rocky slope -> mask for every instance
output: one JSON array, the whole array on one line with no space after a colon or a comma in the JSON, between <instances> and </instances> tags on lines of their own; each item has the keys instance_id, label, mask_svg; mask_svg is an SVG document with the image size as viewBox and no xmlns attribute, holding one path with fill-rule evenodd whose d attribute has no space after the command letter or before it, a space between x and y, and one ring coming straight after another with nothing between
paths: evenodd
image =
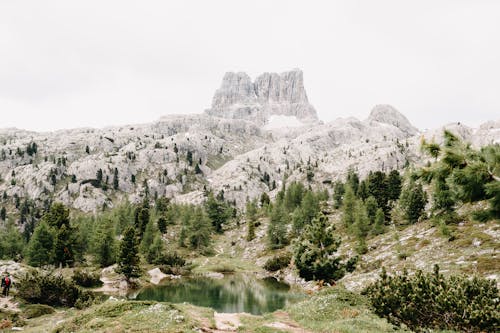
<instances>
[{"instance_id":1,"label":"rocky slope","mask_svg":"<svg viewBox=\"0 0 500 333\"><path fill-rule=\"evenodd\" d=\"M341 119L325 124L318 121L314 108L309 104L303 83L302 71L295 70L281 74L265 73L253 81L245 73L227 73L214 96L212 107L203 114L163 117L155 123L95 129L85 128L39 133L15 129L0 129L0 206L6 206L10 214L16 201L27 197L42 205L52 198L82 211L94 211L126 199L137 203L147 190L151 195L166 196L182 202L198 202L203 200L204 189L224 190L226 198L242 205L246 199L258 196L263 192L275 193L285 178L289 180L302 180L328 188L335 179L344 177L349 168L354 168L363 176L371 170L401 169L408 163L424 163L419 148L421 137L440 142L443 128L421 133L397 110L387 105L377 105L366 120L351 118ZM500 122L490 122L475 130L459 123L445 126L475 146L500 141ZM303 125L286 128L266 128L265 124L272 116L293 117ZM97 179L100 169L103 180Z\"/></svg>"}]
</instances>

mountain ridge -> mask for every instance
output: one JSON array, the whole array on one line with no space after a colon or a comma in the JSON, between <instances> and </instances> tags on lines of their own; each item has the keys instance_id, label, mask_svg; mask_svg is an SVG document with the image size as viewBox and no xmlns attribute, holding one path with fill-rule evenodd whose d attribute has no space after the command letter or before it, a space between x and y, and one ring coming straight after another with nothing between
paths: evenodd
<instances>
[{"instance_id":1,"label":"mountain ridge","mask_svg":"<svg viewBox=\"0 0 500 333\"><path fill-rule=\"evenodd\" d=\"M165 116L152 123L106 127L101 129L82 128L45 132L37 132L13 129L0 129L0 193L5 193L2 204L12 207L17 198L27 198L41 202L56 200L81 211L96 211L104 207L110 207L123 200L139 203L146 190L153 195L169 197L181 202L203 202L206 190L224 191L226 199L240 205L264 192L273 196L285 181L305 181L330 190L330 183L345 176L349 168L356 169L362 178L368 171L402 169L410 163L421 164L427 161L420 151L421 138L440 141L443 128L422 132L417 130L404 115L388 104L375 106L365 121L350 117L324 123L313 117L297 118L303 126L265 129L267 118L273 111L285 113L287 117L297 117L288 106L296 102L309 111L314 110L307 100L301 71L295 71L278 78L291 78L286 82L295 82L295 88L281 95L281 90L270 89L266 91L280 94L272 96L272 101L284 101L285 107L277 111L262 104L255 109L260 116L235 118L235 113L225 113L224 108L234 106L234 101L243 99L236 88L226 87L235 99L220 100L218 91L214 96L214 105L222 105L221 113L213 115L209 113ZM476 147L500 140L500 121L490 121L475 129L456 123L445 126ZM94 182L99 169L102 175L101 183ZM274 74L267 73L260 76L271 81ZM249 76L242 83L236 82L238 86L248 86ZM36 153L27 148L34 143L38 146ZM117 177L116 189L112 188ZM264 100L270 100L266 92Z\"/></svg>"}]
</instances>

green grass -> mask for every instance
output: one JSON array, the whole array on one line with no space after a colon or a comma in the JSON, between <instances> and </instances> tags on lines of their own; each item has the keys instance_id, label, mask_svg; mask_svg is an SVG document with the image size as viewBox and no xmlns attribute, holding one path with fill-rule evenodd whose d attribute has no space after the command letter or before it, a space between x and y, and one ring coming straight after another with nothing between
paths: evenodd
<instances>
[{"instance_id":1,"label":"green grass","mask_svg":"<svg viewBox=\"0 0 500 333\"><path fill-rule=\"evenodd\" d=\"M367 298L360 295L352 293L341 287L332 287L319 292L308 299L291 306L287 309L291 317L304 327L315 332L340 332L344 333L365 332L394 332L396 331L392 324L388 323L385 319L381 319L371 312Z\"/></svg>"},{"instance_id":2,"label":"green grass","mask_svg":"<svg viewBox=\"0 0 500 333\"><path fill-rule=\"evenodd\" d=\"M251 272L262 271L262 268L256 266L249 261L243 259L237 258L233 258L222 256L214 256L212 257L199 257L193 260L193 263L195 267L192 272L195 274L203 274L209 272L220 272L224 273L245 272Z\"/></svg>"},{"instance_id":3,"label":"green grass","mask_svg":"<svg viewBox=\"0 0 500 333\"><path fill-rule=\"evenodd\" d=\"M25 332L41 332L41 331L62 333L67 332L105 332L109 333L128 332L193 332L198 323L189 315L185 309L168 303L141 301L109 300L101 304L91 307L85 310L76 312L68 311L63 322L53 328L53 323L47 320L40 322L33 322Z\"/></svg>"}]
</instances>

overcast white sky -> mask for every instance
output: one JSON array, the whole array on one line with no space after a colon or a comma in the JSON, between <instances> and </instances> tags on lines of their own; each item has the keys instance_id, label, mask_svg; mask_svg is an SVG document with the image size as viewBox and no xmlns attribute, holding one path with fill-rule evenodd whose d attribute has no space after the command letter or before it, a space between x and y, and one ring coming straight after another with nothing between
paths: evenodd
<instances>
[{"instance_id":1,"label":"overcast white sky","mask_svg":"<svg viewBox=\"0 0 500 333\"><path fill-rule=\"evenodd\" d=\"M327 121L346 116L366 118L374 104L389 103L402 112L419 128L432 128L454 120L474 125L490 119L500 119L500 1L469 0L429 1L312 1L208 0L192 1L46 1L0 0L0 126L42 130L88 126L96 127L154 121L163 115L177 113L200 113L210 106L212 97L226 71L245 71L253 78L263 72L280 72L295 68L302 68L309 100L316 108L321 119Z\"/></svg>"}]
</instances>

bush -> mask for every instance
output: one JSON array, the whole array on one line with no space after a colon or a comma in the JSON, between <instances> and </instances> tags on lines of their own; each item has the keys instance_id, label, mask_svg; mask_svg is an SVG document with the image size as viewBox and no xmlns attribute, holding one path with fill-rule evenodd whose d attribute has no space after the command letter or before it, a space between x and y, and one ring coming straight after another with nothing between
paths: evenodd
<instances>
[{"instance_id":1,"label":"bush","mask_svg":"<svg viewBox=\"0 0 500 333\"><path fill-rule=\"evenodd\" d=\"M368 296L378 315L386 318L392 323L397 325L406 324L410 329L418 331L424 328L473 332L500 332L499 305L499 293L494 281L475 277L471 279L459 276L452 276L446 279L439 271L437 264L433 274L417 271L415 275L411 277L405 272L401 275L390 277L383 271L380 280L369 286L364 292Z\"/></svg>"},{"instance_id":2,"label":"bush","mask_svg":"<svg viewBox=\"0 0 500 333\"><path fill-rule=\"evenodd\" d=\"M86 270L76 269L73 274L72 279L76 284L80 286L89 288L93 287L97 287L102 285L102 281L100 279L100 274L96 272L91 272Z\"/></svg>"},{"instance_id":3,"label":"bush","mask_svg":"<svg viewBox=\"0 0 500 333\"><path fill-rule=\"evenodd\" d=\"M279 255L274 257L267 260L263 267L265 269L268 271L272 272L280 270L287 267L290 263L292 257L290 253L284 253L286 254Z\"/></svg>"},{"instance_id":4,"label":"bush","mask_svg":"<svg viewBox=\"0 0 500 333\"><path fill-rule=\"evenodd\" d=\"M52 306L62 306L82 308L89 305L93 302L94 298L93 294L78 287L73 281L65 279L60 275L55 275L51 273L41 273L37 271L32 271L25 274L16 284L18 291L18 296L30 303L35 303L44 304Z\"/></svg>"},{"instance_id":5,"label":"bush","mask_svg":"<svg viewBox=\"0 0 500 333\"><path fill-rule=\"evenodd\" d=\"M181 267L186 265L186 260L179 255L175 252L171 253L168 253L163 256L161 264L169 266Z\"/></svg>"},{"instance_id":6,"label":"bush","mask_svg":"<svg viewBox=\"0 0 500 333\"><path fill-rule=\"evenodd\" d=\"M23 313L24 317L28 319L32 318L36 318L47 314L51 314L55 312L54 308L50 306L43 304L29 304L24 308Z\"/></svg>"},{"instance_id":7,"label":"bush","mask_svg":"<svg viewBox=\"0 0 500 333\"><path fill-rule=\"evenodd\" d=\"M186 262L187 261L175 252L172 253L168 253L162 256L159 268L162 272L166 274L181 275L188 275L192 267Z\"/></svg>"}]
</instances>

